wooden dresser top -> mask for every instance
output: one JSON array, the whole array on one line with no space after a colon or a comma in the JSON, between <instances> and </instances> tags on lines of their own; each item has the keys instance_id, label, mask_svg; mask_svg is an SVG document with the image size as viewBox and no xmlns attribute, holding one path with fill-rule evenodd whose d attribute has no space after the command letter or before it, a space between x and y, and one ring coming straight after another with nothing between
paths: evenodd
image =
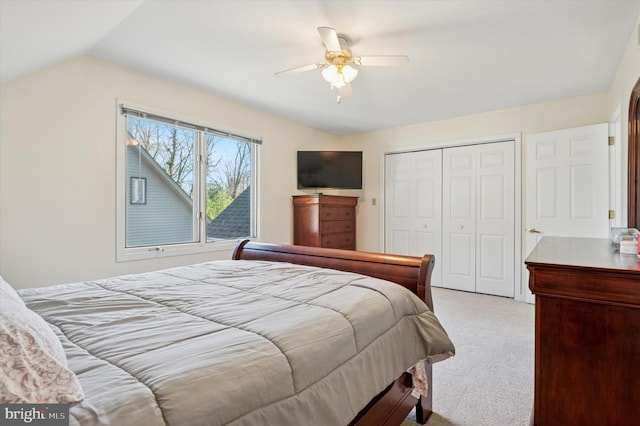
<instances>
[{"instance_id":1,"label":"wooden dresser top","mask_svg":"<svg viewBox=\"0 0 640 426\"><path fill-rule=\"evenodd\" d=\"M640 309L640 263L637 256L620 254L613 249L608 239L543 237L525 262L530 273L529 280L529 287L536 296L560 297L592 302L621 305Z\"/></svg>"},{"instance_id":2,"label":"wooden dresser top","mask_svg":"<svg viewBox=\"0 0 640 426\"><path fill-rule=\"evenodd\" d=\"M613 270L620 272L636 273L640 275L640 259L632 255L622 255L615 251L609 239L558 237L543 237L525 261L526 265L539 266L563 266L567 268L603 270Z\"/></svg>"},{"instance_id":3,"label":"wooden dresser top","mask_svg":"<svg viewBox=\"0 0 640 426\"><path fill-rule=\"evenodd\" d=\"M294 206L300 206L316 204L343 206L356 206L358 202L358 197L352 196L341 196L318 194L312 194L308 195L292 195Z\"/></svg>"}]
</instances>

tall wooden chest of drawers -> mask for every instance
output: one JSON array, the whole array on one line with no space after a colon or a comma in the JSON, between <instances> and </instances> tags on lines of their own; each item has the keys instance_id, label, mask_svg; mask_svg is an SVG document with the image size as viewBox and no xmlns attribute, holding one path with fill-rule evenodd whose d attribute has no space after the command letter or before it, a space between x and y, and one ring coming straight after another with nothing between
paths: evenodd
<instances>
[{"instance_id":1,"label":"tall wooden chest of drawers","mask_svg":"<svg viewBox=\"0 0 640 426\"><path fill-rule=\"evenodd\" d=\"M294 218L294 244L298 245L355 250L356 232L356 208L359 197L337 196L318 194L306 195L293 196Z\"/></svg>"},{"instance_id":2,"label":"tall wooden chest of drawers","mask_svg":"<svg viewBox=\"0 0 640 426\"><path fill-rule=\"evenodd\" d=\"M530 272L529 287L536 297L535 332L535 386L533 424L537 426L558 425L566 426L603 425L636 425L640 419L640 261L635 255L628 256L613 252L609 239L546 237L545 235L525 262Z\"/></svg>"}]
</instances>

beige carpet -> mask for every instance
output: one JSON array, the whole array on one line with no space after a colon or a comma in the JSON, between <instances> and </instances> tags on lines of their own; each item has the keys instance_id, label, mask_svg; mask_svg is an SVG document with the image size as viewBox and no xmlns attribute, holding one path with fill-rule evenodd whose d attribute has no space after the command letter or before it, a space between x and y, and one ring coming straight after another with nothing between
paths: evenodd
<instances>
[{"instance_id":1,"label":"beige carpet","mask_svg":"<svg viewBox=\"0 0 640 426\"><path fill-rule=\"evenodd\" d=\"M434 413L426 424L429 426L525 426L529 424L533 400L534 344L534 306L505 298L434 288L433 292L435 312L456 346L456 356L434 365ZM413 414L403 422L402 426L417 426Z\"/></svg>"}]
</instances>

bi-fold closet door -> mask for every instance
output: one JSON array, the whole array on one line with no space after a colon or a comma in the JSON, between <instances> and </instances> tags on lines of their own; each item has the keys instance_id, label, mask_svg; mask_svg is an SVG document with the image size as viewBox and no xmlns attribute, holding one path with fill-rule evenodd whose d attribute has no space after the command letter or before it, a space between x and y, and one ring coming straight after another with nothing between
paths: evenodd
<instances>
[{"instance_id":1,"label":"bi-fold closet door","mask_svg":"<svg viewBox=\"0 0 640 426\"><path fill-rule=\"evenodd\" d=\"M390 253L417 255L432 253L436 255L436 269L432 278L433 285L462 290L513 297L515 274L515 208L514 141L491 143L386 155L385 250ZM423 167L424 163L433 164L427 171Z\"/></svg>"},{"instance_id":2,"label":"bi-fold closet door","mask_svg":"<svg viewBox=\"0 0 640 426\"><path fill-rule=\"evenodd\" d=\"M507 141L444 149L443 156L442 240L443 286L456 289L510 297L514 297L515 228L514 145L513 141Z\"/></svg>"},{"instance_id":3,"label":"bi-fold closet door","mask_svg":"<svg viewBox=\"0 0 640 426\"><path fill-rule=\"evenodd\" d=\"M436 261L431 281L433 285L440 286L442 266L440 262L441 246L441 227L442 217L441 213L442 187L442 150L438 149L387 155L385 159L385 253L419 256L426 254L434 254Z\"/></svg>"}]
</instances>

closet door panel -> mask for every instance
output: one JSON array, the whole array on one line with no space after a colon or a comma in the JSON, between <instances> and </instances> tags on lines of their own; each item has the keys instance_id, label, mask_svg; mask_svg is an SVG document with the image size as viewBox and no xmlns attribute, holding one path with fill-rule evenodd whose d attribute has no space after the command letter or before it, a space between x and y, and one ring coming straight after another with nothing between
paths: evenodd
<instances>
[{"instance_id":1,"label":"closet door panel","mask_svg":"<svg viewBox=\"0 0 640 426\"><path fill-rule=\"evenodd\" d=\"M432 277L432 285L438 286L441 281L441 238L442 154L440 149L406 153L390 154L385 157L385 252L390 253L419 256L426 254L435 254L436 262Z\"/></svg>"},{"instance_id":2,"label":"closet door panel","mask_svg":"<svg viewBox=\"0 0 640 426\"><path fill-rule=\"evenodd\" d=\"M476 247L479 255L476 267L476 292L510 297L514 297L515 263L515 227L514 143L510 141L481 145L477 145L477 213L476 228L477 232Z\"/></svg>"},{"instance_id":3,"label":"closet door panel","mask_svg":"<svg viewBox=\"0 0 640 426\"><path fill-rule=\"evenodd\" d=\"M405 230L395 230L391 232L390 241L390 246L393 247L393 253L396 254L409 255L410 251L410 241L409 232Z\"/></svg>"},{"instance_id":4,"label":"closet door panel","mask_svg":"<svg viewBox=\"0 0 640 426\"><path fill-rule=\"evenodd\" d=\"M385 186L387 190L385 208L385 252L390 253L408 255L410 254L410 231L412 219L410 218L412 208L411 205L413 180L412 161L411 157L406 154L398 154L387 156L385 160L386 179Z\"/></svg>"},{"instance_id":5,"label":"closet door panel","mask_svg":"<svg viewBox=\"0 0 640 426\"><path fill-rule=\"evenodd\" d=\"M474 265L472 253L474 245L473 235L466 233L451 232L449 235L449 249L447 253L448 263L449 267L448 272L450 276L454 276L463 280L473 280L475 272L473 267ZM470 291L473 291L473 288L469 287Z\"/></svg>"},{"instance_id":6,"label":"closet door panel","mask_svg":"<svg viewBox=\"0 0 640 426\"><path fill-rule=\"evenodd\" d=\"M444 255L442 285L444 287L468 291L475 291L475 261L476 255L475 232L475 199L476 183L475 146L466 146L464 147L448 148L443 150L443 251Z\"/></svg>"},{"instance_id":7,"label":"closet door panel","mask_svg":"<svg viewBox=\"0 0 640 426\"><path fill-rule=\"evenodd\" d=\"M507 244L504 237L500 235L492 235L484 234L479 236L478 250L480 255L478 262L478 277L477 281L488 280L494 280L501 281L505 279L505 270L504 266L506 257L505 248Z\"/></svg>"},{"instance_id":8,"label":"closet door panel","mask_svg":"<svg viewBox=\"0 0 640 426\"><path fill-rule=\"evenodd\" d=\"M454 289L513 297L515 274L515 175L514 141L509 141L396 154L386 156L385 248L386 252L419 256L429 252L437 257L431 284ZM585 185L589 185L588 179L582 179L584 172L576 168L573 175ZM586 209L577 201L573 210L579 214Z\"/></svg>"},{"instance_id":9,"label":"closet door panel","mask_svg":"<svg viewBox=\"0 0 640 426\"><path fill-rule=\"evenodd\" d=\"M426 254L434 254L436 260L434 270L432 274L432 285L441 286L442 277L441 252L442 188L442 150L436 150L422 151L413 153L415 160L414 166L415 188L414 196L415 204L413 231L415 235L415 243L414 252L417 257Z\"/></svg>"}]
</instances>

